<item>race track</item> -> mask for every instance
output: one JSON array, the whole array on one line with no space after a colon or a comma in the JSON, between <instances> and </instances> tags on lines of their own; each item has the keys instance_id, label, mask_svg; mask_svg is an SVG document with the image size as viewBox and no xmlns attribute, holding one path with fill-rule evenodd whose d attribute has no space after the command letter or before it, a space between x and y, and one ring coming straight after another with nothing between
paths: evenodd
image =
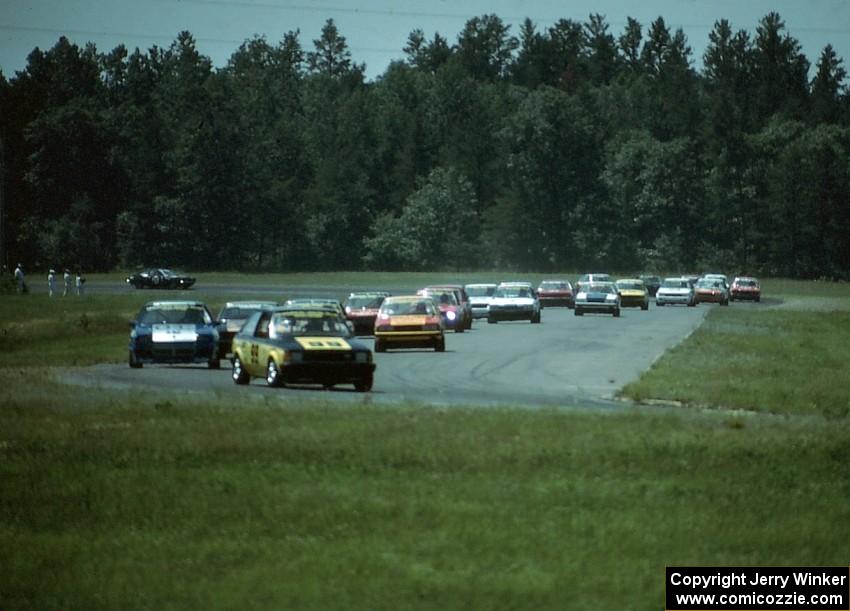
<instances>
[{"instance_id":1,"label":"race track","mask_svg":"<svg viewBox=\"0 0 850 611\"><path fill-rule=\"evenodd\" d=\"M355 392L351 387L339 387L329 391L314 387L271 389L266 387L264 380L254 379L248 387L238 387L231 381L228 361L222 361L222 370L214 371L202 366L147 365L142 370L132 370L126 365L102 365L74 370L65 376L73 383L114 388L205 391L214 390L237 400L246 393L264 393L284 401L297 398L357 401L409 401L439 405L569 406L610 408L620 404L613 400L617 390L640 375L668 348L678 343L700 325L711 304L690 308L679 306L658 308L652 303L649 310L623 309L621 317L588 314L578 318L567 308L545 308L539 326L520 321L489 324L484 320L476 320L472 330L462 334L446 333L446 353L421 350L392 351L374 355L377 366L373 391L365 394ZM371 347L371 337L361 339Z\"/></svg>"}]
</instances>

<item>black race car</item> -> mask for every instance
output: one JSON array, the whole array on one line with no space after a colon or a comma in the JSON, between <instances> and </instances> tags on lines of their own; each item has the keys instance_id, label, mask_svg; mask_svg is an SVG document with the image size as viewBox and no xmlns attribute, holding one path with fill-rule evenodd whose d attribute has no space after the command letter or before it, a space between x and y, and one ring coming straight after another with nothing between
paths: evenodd
<instances>
[{"instance_id":1,"label":"black race car","mask_svg":"<svg viewBox=\"0 0 850 611\"><path fill-rule=\"evenodd\" d=\"M138 289L146 288L177 289L186 289L194 285L196 279L181 273L165 268L151 268L142 270L131 275L126 278L126 282Z\"/></svg>"}]
</instances>

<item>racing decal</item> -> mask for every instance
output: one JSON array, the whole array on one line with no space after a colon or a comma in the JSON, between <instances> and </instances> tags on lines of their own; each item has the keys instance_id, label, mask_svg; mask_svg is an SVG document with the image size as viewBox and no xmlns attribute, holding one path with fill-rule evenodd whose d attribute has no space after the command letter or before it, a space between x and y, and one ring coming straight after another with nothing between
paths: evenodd
<instances>
[{"instance_id":1,"label":"racing decal","mask_svg":"<svg viewBox=\"0 0 850 611\"><path fill-rule=\"evenodd\" d=\"M152 341L156 343L195 342L197 339L196 325L172 324L156 324L152 326Z\"/></svg>"},{"instance_id":2,"label":"racing decal","mask_svg":"<svg viewBox=\"0 0 850 611\"><path fill-rule=\"evenodd\" d=\"M424 326L427 322L427 317L418 315L398 315L392 317L390 322L392 326Z\"/></svg>"},{"instance_id":3,"label":"racing decal","mask_svg":"<svg viewBox=\"0 0 850 611\"><path fill-rule=\"evenodd\" d=\"M342 338L328 337L296 337L294 340L306 350L352 350L351 346Z\"/></svg>"}]
</instances>

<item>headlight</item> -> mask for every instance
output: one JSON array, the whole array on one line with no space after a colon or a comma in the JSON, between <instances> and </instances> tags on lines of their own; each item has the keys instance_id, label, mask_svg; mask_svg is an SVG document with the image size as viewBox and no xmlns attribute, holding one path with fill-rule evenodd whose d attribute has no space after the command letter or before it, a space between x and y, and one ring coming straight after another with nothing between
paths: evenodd
<instances>
[{"instance_id":1,"label":"headlight","mask_svg":"<svg viewBox=\"0 0 850 611\"><path fill-rule=\"evenodd\" d=\"M447 319L451 321L455 320L456 316L456 313L453 311L448 311L446 315Z\"/></svg>"},{"instance_id":2,"label":"headlight","mask_svg":"<svg viewBox=\"0 0 850 611\"><path fill-rule=\"evenodd\" d=\"M367 352L359 352L355 354L355 361L359 363L366 363L371 361L371 353Z\"/></svg>"},{"instance_id":3,"label":"headlight","mask_svg":"<svg viewBox=\"0 0 850 611\"><path fill-rule=\"evenodd\" d=\"M606 296L606 300L612 301L616 300L617 296L614 294L609 294Z\"/></svg>"},{"instance_id":4,"label":"headlight","mask_svg":"<svg viewBox=\"0 0 850 611\"><path fill-rule=\"evenodd\" d=\"M583 292L579 292L576 296L577 299L582 300L586 299L586 293L582 291Z\"/></svg>"}]
</instances>

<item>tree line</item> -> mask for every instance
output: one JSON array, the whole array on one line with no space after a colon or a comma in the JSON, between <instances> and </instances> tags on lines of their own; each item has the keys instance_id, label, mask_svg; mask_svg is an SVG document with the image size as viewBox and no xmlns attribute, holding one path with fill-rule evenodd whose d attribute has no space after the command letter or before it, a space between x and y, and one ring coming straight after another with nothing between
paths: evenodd
<instances>
[{"instance_id":1,"label":"tree line","mask_svg":"<svg viewBox=\"0 0 850 611\"><path fill-rule=\"evenodd\" d=\"M71 265L93 271L154 264L203 269L291 271L323 270L602 269L710 269L796 277L850 277L850 102L842 59L826 45L813 68L776 12L761 18L755 33L733 30L725 19L714 24L699 72L682 30L672 31L660 17L646 27L633 19L616 35L599 14L582 23L566 18L543 30L527 19L515 35L496 14L469 19L455 42L414 29L400 55L377 79L368 82L332 19L309 46L292 30L276 45L259 36L244 42L220 70L198 51L192 34L182 31L168 48L100 51L91 43L81 48L62 37L51 50L32 50L26 68L8 79L0 72L0 120L3 238L8 261L27 261L31 268Z\"/></svg>"}]
</instances>

